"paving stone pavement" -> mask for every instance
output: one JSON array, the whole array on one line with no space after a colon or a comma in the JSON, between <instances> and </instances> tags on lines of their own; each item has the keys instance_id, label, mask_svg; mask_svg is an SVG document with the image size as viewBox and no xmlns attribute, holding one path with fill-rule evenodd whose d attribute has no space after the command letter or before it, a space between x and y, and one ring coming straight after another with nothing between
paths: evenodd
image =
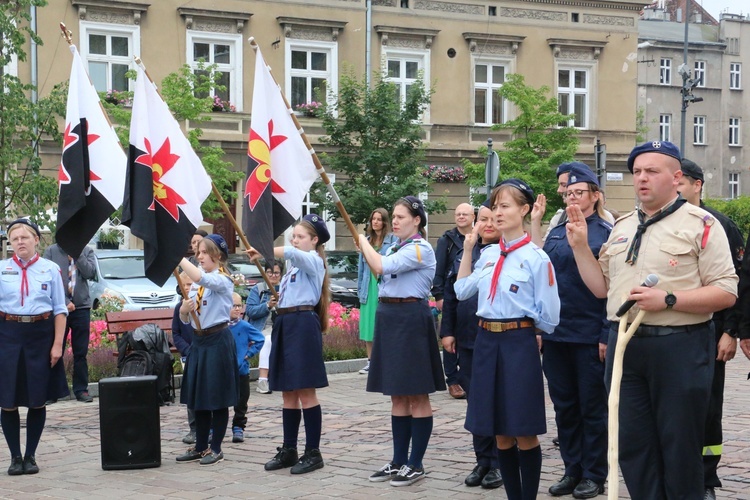
<instances>
[{"instance_id":1,"label":"paving stone pavement","mask_svg":"<svg viewBox=\"0 0 750 500\"><path fill-rule=\"evenodd\" d=\"M7 462L0 464L0 498L16 499L157 498L203 499L210 498L334 498L363 499L386 496L392 499L505 497L503 490L485 490L465 487L463 480L474 465L470 436L463 428L465 401L454 400L444 392L431 396L435 419L433 435L425 458L427 478L409 487L393 488L387 483L370 483L367 476L389 460L391 456L389 398L364 392L366 377L356 373L329 375L330 387L319 391L324 416L321 448L326 464L322 470L294 477L287 471L265 472L262 465L273 456L281 441L281 394L260 395L252 382L248 426L245 443L233 444L230 437L224 441L225 460L216 466L200 467L197 463L177 464L173 458L186 449L181 440L187 430L185 406L176 405L161 407L162 466L152 469L109 471L101 470L98 397L91 405L68 400L48 407L46 428L36 457L42 472L34 476L4 476ZM750 500L750 382L746 381L750 363L741 355L727 367L724 415L724 454L719 472L725 487L717 491L718 497ZM543 466L539 498L548 498L547 490L562 474L562 462L551 440L555 435L554 412L548 399L547 411L548 433L541 437ZM620 497L629 498L621 481Z\"/></svg>"}]
</instances>

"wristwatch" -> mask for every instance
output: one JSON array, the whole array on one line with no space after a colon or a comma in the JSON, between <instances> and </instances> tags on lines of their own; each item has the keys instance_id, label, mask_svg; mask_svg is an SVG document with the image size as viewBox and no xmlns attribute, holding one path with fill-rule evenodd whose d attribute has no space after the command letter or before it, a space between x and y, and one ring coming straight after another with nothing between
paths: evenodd
<instances>
[{"instance_id":1,"label":"wristwatch","mask_svg":"<svg viewBox=\"0 0 750 500\"><path fill-rule=\"evenodd\" d=\"M666 309L669 310L676 304L676 297L671 291L667 291L667 295L665 297L665 301L667 306Z\"/></svg>"}]
</instances>

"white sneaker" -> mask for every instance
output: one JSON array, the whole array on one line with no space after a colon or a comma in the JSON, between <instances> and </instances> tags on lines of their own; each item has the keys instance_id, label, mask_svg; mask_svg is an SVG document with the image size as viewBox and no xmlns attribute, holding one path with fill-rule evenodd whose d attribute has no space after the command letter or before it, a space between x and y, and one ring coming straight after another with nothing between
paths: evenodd
<instances>
[{"instance_id":1,"label":"white sneaker","mask_svg":"<svg viewBox=\"0 0 750 500\"><path fill-rule=\"evenodd\" d=\"M259 378L256 390L256 392L263 394L269 394L272 392L269 387L269 383L268 380L260 380Z\"/></svg>"},{"instance_id":2,"label":"white sneaker","mask_svg":"<svg viewBox=\"0 0 750 500\"><path fill-rule=\"evenodd\" d=\"M368 359L367 365L360 370L359 371L358 373L361 374L369 374L370 362Z\"/></svg>"}]
</instances>

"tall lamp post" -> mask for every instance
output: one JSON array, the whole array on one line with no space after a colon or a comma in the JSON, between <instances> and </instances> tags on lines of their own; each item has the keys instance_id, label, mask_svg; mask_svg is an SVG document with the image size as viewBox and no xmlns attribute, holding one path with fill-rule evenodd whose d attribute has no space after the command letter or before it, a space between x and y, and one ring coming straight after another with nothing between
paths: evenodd
<instances>
[{"instance_id":1,"label":"tall lamp post","mask_svg":"<svg viewBox=\"0 0 750 500\"><path fill-rule=\"evenodd\" d=\"M499 158L497 154L493 149L493 140L488 137L487 144L488 148L485 169L485 177L487 194L487 198L489 199L491 192L497 181L499 174Z\"/></svg>"},{"instance_id":2,"label":"tall lamp post","mask_svg":"<svg viewBox=\"0 0 750 500\"><path fill-rule=\"evenodd\" d=\"M685 23L684 35L683 58L683 63L678 67L678 71L682 78L683 82L680 92L681 94L681 129L680 150L684 158L685 152L686 130L686 114L689 103L704 101L703 98L694 96L693 89L700 83L700 79L696 80L691 78L691 71L688 65L689 20L690 18L690 5L692 0L687 0L686 3L684 23Z\"/></svg>"}]
</instances>

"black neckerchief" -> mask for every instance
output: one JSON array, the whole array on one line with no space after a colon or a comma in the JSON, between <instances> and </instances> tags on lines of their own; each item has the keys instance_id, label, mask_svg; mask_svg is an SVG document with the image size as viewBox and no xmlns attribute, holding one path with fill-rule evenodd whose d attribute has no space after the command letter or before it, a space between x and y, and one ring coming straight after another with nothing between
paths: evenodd
<instances>
[{"instance_id":1,"label":"black neckerchief","mask_svg":"<svg viewBox=\"0 0 750 500\"><path fill-rule=\"evenodd\" d=\"M626 263L634 266L637 260L642 237L647 227L663 219L677 211L687 201L679 194L674 203L661 211L646 221L645 218L646 214L639 208L637 211L639 222L637 229L627 253Z\"/></svg>"}]
</instances>

